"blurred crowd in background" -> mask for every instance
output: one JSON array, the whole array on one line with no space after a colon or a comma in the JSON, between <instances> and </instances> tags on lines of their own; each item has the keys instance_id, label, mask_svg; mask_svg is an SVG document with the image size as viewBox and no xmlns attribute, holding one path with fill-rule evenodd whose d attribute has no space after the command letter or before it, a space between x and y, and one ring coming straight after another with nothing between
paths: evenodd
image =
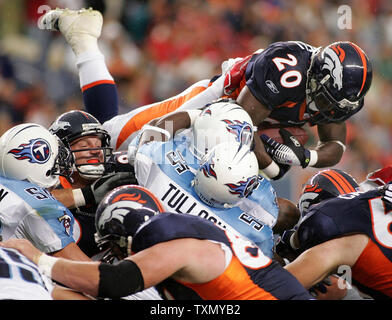
<instances>
[{"instance_id":1,"label":"blurred crowd in background","mask_svg":"<svg viewBox=\"0 0 392 320\"><path fill-rule=\"evenodd\" d=\"M324 46L335 41L350 40L362 47L373 63L373 83L365 99L365 108L348 121L348 147L342 160L337 167L350 173L361 182L369 172L392 163L392 0L179 0L52 0L0 0L0 134L15 124L23 122L35 122L47 126L61 113L71 109L83 109L83 104L74 55L60 33L39 30L37 23L38 18L48 10L57 7L75 9L91 7L102 12L105 21L99 45L105 56L107 65L117 84L120 98L120 112L125 113L132 109L173 96L195 82L219 74L222 61L231 58L245 56L276 41L299 40L315 46ZM317 169L292 168L285 177L274 184L279 195L297 201L301 186ZM351 28L342 28L337 21L342 17L338 8L345 4L351 11ZM306 127L310 136L307 146L315 146L315 127Z\"/></svg>"}]
</instances>

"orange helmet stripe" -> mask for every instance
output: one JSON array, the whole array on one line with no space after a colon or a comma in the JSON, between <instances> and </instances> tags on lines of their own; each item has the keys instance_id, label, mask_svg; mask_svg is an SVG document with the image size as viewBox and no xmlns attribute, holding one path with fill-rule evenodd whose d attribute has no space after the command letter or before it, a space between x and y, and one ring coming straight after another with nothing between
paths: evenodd
<instances>
[{"instance_id":1,"label":"orange helmet stripe","mask_svg":"<svg viewBox=\"0 0 392 320\"><path fill-rule=\"evenodd\" d=\"M361 48L359 48L356 44L352 43L351 44L354 48L360 57L363 65L363 74L362 85L360 90L358 94L358 97L361 92L364 86L366 81L367 67L367 60L365 55Z\"/></svg>"},{"instance_id":2,"label":"orange helmet stripe","mask_svg":"<svg viewBox=\"0 0 392 320\"><path fill-rule=\"evenodd\" d=\"M331 170L332 171L327 171L322 173L322 175L328 178L335 186L338 190L340 194L345 194L349 193L354 192L356 191L352 185L348 182L346 178L339 173Z\"/></svg>"}]
</instances>

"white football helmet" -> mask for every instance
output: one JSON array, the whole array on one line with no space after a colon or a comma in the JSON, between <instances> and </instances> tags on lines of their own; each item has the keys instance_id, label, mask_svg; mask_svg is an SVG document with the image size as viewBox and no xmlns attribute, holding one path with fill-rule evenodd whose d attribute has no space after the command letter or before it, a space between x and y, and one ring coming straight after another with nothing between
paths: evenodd
<instances>
[{"instance_id":1,"label":"white football helmet","mask_svg":"<svg viewBox=\"0 0 392 320\"><path fill-rule=\"evenodd\" d=\"M213 147L221 143L232 143L236 142L244 145L251 146L255 129L248 113L240 106L233 102L233 100L227 101L220 101L213 103L204 109L201 113L195 120L193 126L193 135L190 146L190 150L197 158L201 159Z\"/></svg>"},{"instance_id":2,"label":"white football helmet","mask_svg":"<svg viewBox=\"0 0 392 320\"><path fill-rule=\"evenodd\" d=\"M250 150L248 146L240 144L224 143L216 146L204 157L192 183L196 193L203 202L213 207L220 208L228 208L233 206L242 198L248 197L259 184L258 170L259 170L257 159L253 151Z\"/></svg>"},{"instance_id":3,"label":"white football helmet","mask_svg":"<svg viewBox=\"0 0 392 320\"><path fill-rule=\"evenodd\" d=\"M3 134L0 139L0 175L7 178L17 180L25 180L42 187L48 188L56 186L59 180L58 176L67 170L72 163L70 153L62 145L60 140L41 125L29 123L14 126Z\"/></svg>"}]
</instances>

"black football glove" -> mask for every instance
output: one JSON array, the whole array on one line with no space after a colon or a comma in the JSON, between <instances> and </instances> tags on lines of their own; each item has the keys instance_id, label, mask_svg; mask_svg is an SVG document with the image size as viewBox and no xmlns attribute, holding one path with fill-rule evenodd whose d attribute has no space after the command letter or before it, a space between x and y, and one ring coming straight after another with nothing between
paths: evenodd
<instances>
[{"instance_id":1,"label":"black football glove","mask_svg":"<svg viewBox=\"0 0 392 320\"><path fill-rule=\"evenodd\" d=\"M299 165L305 168L308 166L310 159L310 151L302 146L300 142L288 131L282 128L279 131L283 139L284 144L280 143L276 141L272 138L264 134L261 135L261 138L264 143L266 151L272 158L275 162L280 163L286 165Z\"/></svg>"},{"instance_id":2,"label":"black football glove","mask_svg":"<svg viewBox=\"0 0 392 320\"><path fill-rule=\"evenodd\" d=\"M92 184L85 187L81 188L85 201L86 205L98 205L108 192L112 190L117 187L128 184L138 184L136 179L133 173L129 172L121 172L117 173L113 173L105 175L98 179Z\"/></svg>"}]
</instances>

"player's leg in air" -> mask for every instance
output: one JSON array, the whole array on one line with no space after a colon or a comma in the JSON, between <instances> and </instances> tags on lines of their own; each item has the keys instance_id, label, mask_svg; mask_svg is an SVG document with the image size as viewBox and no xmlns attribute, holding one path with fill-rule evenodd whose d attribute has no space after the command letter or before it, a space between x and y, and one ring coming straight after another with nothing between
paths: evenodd
<instances>
[{"instance_id":1,"label":"player's leg in air","mask_svg":"<svg viewBox=\"0 0 392 320\"><path fill-rule=\"evenodd\" d=\"M126 149L128 144L143 125L152 120L176 110L186 110L200 108L219 98L223 95L223 88L224 76L220 76L213 81L209 79L202 80L194 84L179 94L166 100L138 108L122 115L118 115L118 98L115 83L106 66L103 55L99 49L98 42L102 27L103 20L100 12L89 9L84 9L76 11L65 9L57 9L50 11L44 15L41 21L45 29L61 32L72 49L76 56L76 63L79 73L80 83L83 95L86 111L93 115L101 122L112 137L112 147L116 150ZM228 69L231 64L227 62L222 65L222 75Z\"/></svg>"},{"instance_id":2,"label":"player's leg in air","mask_svg":"<svg viewBox=\"0 0 392 320\"><path fill-rule=\"evenodd\" d=\"M97 11L90 9L87 10L83 9L78 11L66 9L57 9L47 12L42 18L41 25L45 29L52 31L60 31L69 45L71 46L76 58L76 65L79 73L80 85L83 95L84 104L87 112L91 113L102 123L112 118L118 114L118 95L114 80L108 70L104 60L104 56L98 46L98 38L100 38L103 21L102 15Z\"/></svg>"}]
</instances>

